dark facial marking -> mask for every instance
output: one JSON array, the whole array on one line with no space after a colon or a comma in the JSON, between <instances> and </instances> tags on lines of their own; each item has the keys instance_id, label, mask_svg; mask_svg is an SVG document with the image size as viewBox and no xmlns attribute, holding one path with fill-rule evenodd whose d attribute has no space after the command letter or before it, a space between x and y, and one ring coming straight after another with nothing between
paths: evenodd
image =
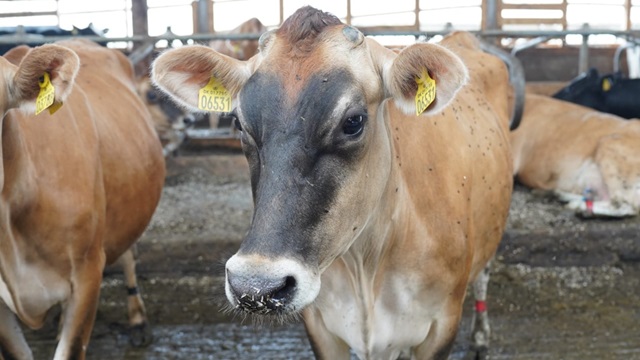
<instances>
[{"instance_id":1,"label":"dark facial marking","mask_svg":"<svg viewBox=\"0 0 640 360\"><path fill-rule=\"evenodd\" d=\"M331 205L345 176L345 172L362 151L362 146L351 146L343 127L345 119L357 113L365 113L366 103L363 95L356 93L352 76L346 70L335 70L331 72L312 75L294 99L286 99L286 91L279 77L273 74L257 73L252 76L240 93L241 110L246 143L256 143L245 147L245 152L249 161L254 192L255 210L252 227L241 248L241 252L277 255L294 254L305 259L313 258L320 244L314 244L319 224L330 213ZM344 115L334 118L334 110L342 96L353 92L353 103Z\"/></svg>"}]
</instances>

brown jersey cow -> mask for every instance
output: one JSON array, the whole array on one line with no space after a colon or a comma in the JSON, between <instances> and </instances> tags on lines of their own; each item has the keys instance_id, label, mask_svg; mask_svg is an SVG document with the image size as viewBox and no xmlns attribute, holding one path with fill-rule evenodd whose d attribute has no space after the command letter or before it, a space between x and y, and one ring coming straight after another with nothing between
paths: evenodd
<instances>
[{"instance_id":1,"label":"brown jersey cow","mask_svg":"<svg viewBox=\"0 0 640 360\"><path fill-rule=\"evenodd\" d=\"M511 134L514 157L514 173L521 182L529 187L553 191L568 203L569 207L585 215L616 217L636 215L640 212L640 160L634 155L640 153L640 122L634 120L630 121L616 116L599 112L589 108L544 96L526 94L526 107L520 127Z\"/></svg>"},{"instance_id":2,"label":"brown jersey cow","mask_svg":"<svg viewBox=\"0 0 640 360\"><path fill-rule=\"evenodd\" d=\"M0 210L0 353L6 359L28 359L32 356L15 317L31 328L41 327L48 310L60 303L63 309L60 337L53 359L84 359L95 317L104 266L115 261L124 253L125 263L132 265L130 248L147 226L159 200L165 173L162 151L148 112L136 94L132 66L122 53L86 41L74 40L35 48L21 55L19 67L0 57L0 111L2 115L2 164L0 168L0 186L2 190ZM54 88L53 106L64 104L52 116L46 111L34 116L42 83L46 84L48 76ZM135 321L145 321L141 301L138 306Z\"/></svg>"},{"instance_id":3,"label":"brown jersey cow","mask_svg":"<svg viewBox=\"0 0 640 360\"><path fill-rule=\"evenodd\" d=\"M504 229L512 188L512 165L508 135L511 93L506 66L500 59L482 52L476 39L468 33L455 33L439 44L414 44L397 54L326 13L307 7L298 10L276 31L263 35L259 54L245 62L225 57L205 47L195 46L168 51L154 61L153 81L184 104L196 107L200 90L214 77L235 100L237 121L242 130L243 149L249 162L255 208L252 225L238 252L226 262L226 295L231 305L243 311L282 318L302 313L315 354L321 359L349 359L349 347L362 359L395 359L403 349L410 349L416 359L446 359L456 335L467 285L476 279L480 317L473 332L476 346L486 346L489 331L484 302L488 274L483 270L495 252ZM429 80L426 74L436 82L435 99L417 96L427 112L416 116L416 95Z\"/></svg>"}]
</instances>

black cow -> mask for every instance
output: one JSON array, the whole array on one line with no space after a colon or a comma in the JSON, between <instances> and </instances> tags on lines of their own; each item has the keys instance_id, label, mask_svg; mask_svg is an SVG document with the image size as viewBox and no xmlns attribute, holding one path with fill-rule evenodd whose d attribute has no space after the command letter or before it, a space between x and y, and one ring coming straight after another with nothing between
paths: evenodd
<instances>
[{"instance_id":1,"label":"black cow","mask_svg":"<svg viewBox=\"0 0 640 360\"><path fill-rule=\"evenodd\" d=\"M592 108L599 111L613 114L627 119L634 118L640 118L640 101L637 100L640 93L640 79L631 79L627 78L620 72L600 76L596 68L593 68L588 71L575 78L570 84L552 96L559 99L571 102Z\"/></svg>"},{"instance_id":2,"label":"black cow","mask_svg":"<svg viewBox=\"0 0 640 360\"><path fill-rule=\"evenodd\" d=\"M26 34L28 38L37 37L42 37L43 43L46 42L46 37L73 36L104 36L108 30L99 30L91 23L85 28L78 28L74 26L72 30L66 30L56 26L30 26L8 27L0 27L0 38L7 36L13 36L17 34ZM15 46L24 44L26 43L18 41L10 44L0 44L0 55L2 55ZM102 45L106 45L106 41L104 42L96 41Z\"/></svg>"}]
</instances>

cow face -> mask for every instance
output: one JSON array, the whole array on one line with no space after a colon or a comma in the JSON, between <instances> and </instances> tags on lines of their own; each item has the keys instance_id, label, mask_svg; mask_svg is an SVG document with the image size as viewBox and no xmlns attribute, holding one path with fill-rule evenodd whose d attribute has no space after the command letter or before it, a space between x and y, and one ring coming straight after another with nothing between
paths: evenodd
<instances>
[{"instance_id":1,"label":"cow face","mask_svg":"<svg viewBox=\"0 0 640 360\"><path fill-rule=\"evenodd\" d=\"M46 72L55 90L55 97L54 102L63 102L71 91L74 79L79 68L79 58L71 49L56 45L44 45L28 51L23 47L16 48L15 53L9 52L4 57L0 57L0 112L3 118L7 111L13 108L21 108L26 111L34 111L36 103L36 99L40 91L39 84ZM18 67L13 63L19 63Z\"/></svg>"},{"instance_id":2,"label":"cow face","mask_svg":"<svg viewBox=\"0 0 640 360\"><path fill-rule=\"evenodd\" d=\"M416 78L426 69L438 85L436 98L426 112L439 111L453 96L466 79L466 68L456 56L439 46L427 44L414 45L397 55L365 37L354 28L341 24L335 17L308 7L300 10L287 20L278 31L262 35L260 54L246 62L237 61L202 47L179 48L161 55L154 64L153 77L157 84L186 104L196 106L198 88L204 86L213 74L235 97L237 123L242 132L243 149L250 165L255 210L251 227L239 251L226 264L226 293L231 304L244 310L261 314L285 314L297 312L315 300L320 288L320 275L338 257L345 253L375 217L382 195L386 191L391 169L392 145L382 103L389 94L409 113L415 113Z\"/></svg>"}]
</instances>

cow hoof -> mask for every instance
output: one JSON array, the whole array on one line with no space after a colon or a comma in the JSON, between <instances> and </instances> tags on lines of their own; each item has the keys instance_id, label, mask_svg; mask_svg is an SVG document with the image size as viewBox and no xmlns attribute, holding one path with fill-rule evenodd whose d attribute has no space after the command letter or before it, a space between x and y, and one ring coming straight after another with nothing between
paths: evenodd
<instances>
[{"instance_id":1,"label":"cow hoof","mask_svg":"<svg viewBox=\"0 0 640 360\"><path fill-rule=\"evenodd\" d=\"M473 357L471 357L475 360L487 360L488 358L488 347L484 346L480 346L476 347L473 347L472 351Z\"/></svg>"},{"instance_id":2,"label":"cow hoof","mask_svg":"<svg viewBox=\"0 0 640 360\"><path fill-rule=\"evenodd\" d=\"M150 327L145 323L133 326L129 329L130 342L133 347L140 348L149 346L153 340L153 335Z\"/></svg>"}]
</instances>

